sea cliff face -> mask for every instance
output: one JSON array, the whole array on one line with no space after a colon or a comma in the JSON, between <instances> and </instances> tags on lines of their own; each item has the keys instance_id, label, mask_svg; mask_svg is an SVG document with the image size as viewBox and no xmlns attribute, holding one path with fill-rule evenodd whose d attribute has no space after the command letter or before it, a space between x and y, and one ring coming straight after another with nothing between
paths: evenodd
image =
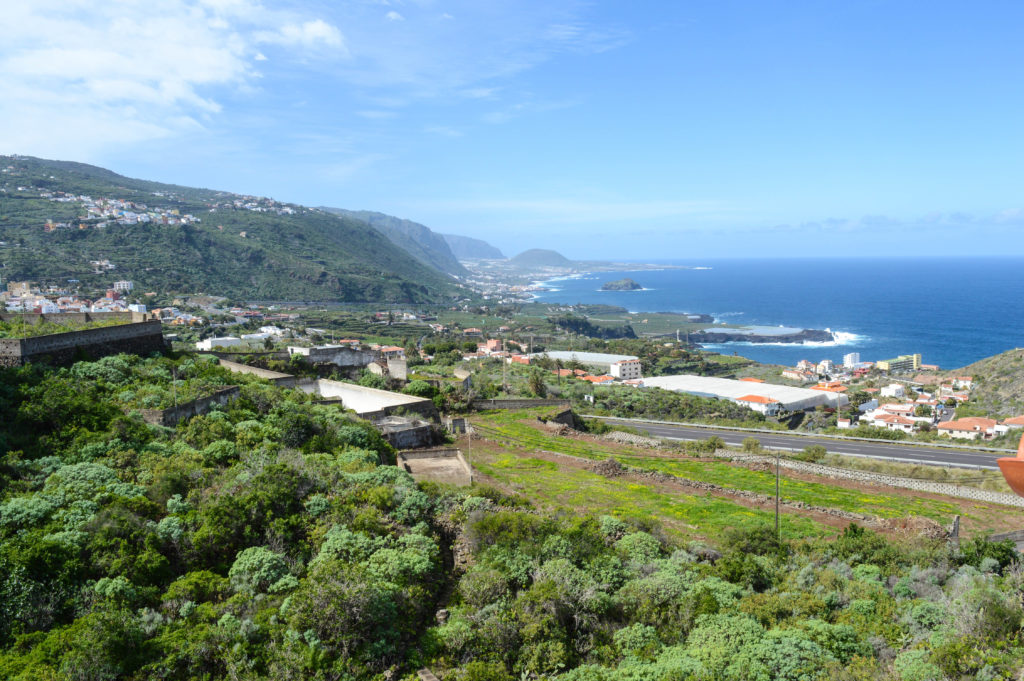
<instances>
[{"instance_id":1,"label":"sea cliff face","mask_svg":"<svg viewBox=\"0 0 1024 681\"><path fill-rule=\"evenodd\" d=\"M739 342L752 343L784 343L799 344L807 342L832 342L836 339L830 331L813 329L804 329L784 334L757 334L741 329L730 330L723 329L710 332L705 330L691 335L691 341L704 344Z\"/></svg>"}]
</instances>

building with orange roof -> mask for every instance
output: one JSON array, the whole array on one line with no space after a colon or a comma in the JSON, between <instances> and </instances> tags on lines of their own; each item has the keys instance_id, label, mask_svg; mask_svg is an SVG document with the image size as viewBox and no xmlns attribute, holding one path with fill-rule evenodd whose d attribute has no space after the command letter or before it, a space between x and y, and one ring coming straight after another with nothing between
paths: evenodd
<instances>
[{"instance_id":1,"label":"building with orange roof","mask_svg":"<svg viewBox=\"0 0 1024 681\"><path fill-rule=\"evenodd\" d=\"M990 439L996 435L997 420L980 417L966 417L959 419L939 423L937 427L939 432L952 438L977 440L975 439Z\"/></svg>"},{"instance_id":2,"label":"building with orange roof","mask_svg":"<svg viewBox=\"0 0 1024 681\"><path fill-rule=\"evenodd\" d=\"M820 382L809 389L814 390L836 393L847 392L847 387L838 381L829 381L825 382Z\"/></svg>"},{"instance_id":3,"label":"building with orange roof","mask_svg":"<svg viewBox=\"0 0 1024 681\"><path fill-rule=\"evenodd\" d=\"M1024 428L1024 415L1014 417L1003 420L1003 425L1007 426L1011 428Z\"/></svg>"},{"instance_id":4,"label":"building with orange roof","mask_svg":"<svg viewBox=\"0 0 1024 681\"><path fill-rule=\"evenodd\" d=\"M744 377L737 380L748 382L757 383L762 383L766 382L764 380L753 377Z\"/></svg>"},{"instance_id":5,"label":"building with orange roof","mask_svg":"<svg viewBox=\"0 0 1024 681\"><path fill-rule=\"evenodd\" d=\"M890 430L896 430L908 433L912 433L917 425L915 420L896 414L883 413L875 416L870 419L871 424L877 427L883 427Z\"/></svg>"},{"instance_id":6,"label":"building with orange roof","mask_svg":"<svg viewBox=\"0 0 1024 681\"><path fill-rule=\"evenodd\" d=\"M780 408L780 401L763 395L748 394L740 397L735 400L736 403L766 415L773 415L777 414Z\"/></svg>"}]
</instances>

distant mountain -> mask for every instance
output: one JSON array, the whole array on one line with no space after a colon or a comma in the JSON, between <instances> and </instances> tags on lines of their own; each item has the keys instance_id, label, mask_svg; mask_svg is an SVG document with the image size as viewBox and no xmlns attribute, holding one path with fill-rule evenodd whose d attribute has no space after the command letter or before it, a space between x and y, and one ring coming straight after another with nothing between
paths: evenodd
<instances>
[{"instance_id":1,"label":"distant mountain","mask_svg":"<svg viewBox=\"0 0 1024 681\"><path fill-rule=\"evenodd\" d=\"M492 259L505 259L504 254L497 248L483 240L459 235L442 234L455 257L461 260Z\"/></svg>"},{"instance_id":2,"label":"distant mountain","mask_svg":"<svg viewBox=\"0 0 1024 681\"><path fill-rule=\"evenodd\" d=\"M460 276L468 274L467 270L460 264L443 236L434 232L424 225L409 220L371 211L354 211L329 207L322 207L324 211L366 222L389 238L392 242L421 262L444 273Z\"/></svg>"},{"instance_id":3,"label":"distant mountain","mask_svg":"<svg viewBox=\"0 0 1024 681\"><path fill-rule=\"evenodd\" d=\"M272 199L131 179L92 165L15 156L0 156L0 262L4 279L65 285L72 278L87 286L107 286L120 279L133 280L136 290L170 293L205 293L250 300L288 300L370 302L443 302L465 294L456 281L413 258L366 222Z\"/></svg>"},{"instance_id":4,"label":"distant mountain","mask_svg":"<svg viewBox=\"0 0 1024 681\"><path fill-rule=\"evenodd\" d=\"M517 255L510 260L511 264L521 267L561 267L568 268L574 266L574 262L569 260L559 253L555 251L546 249L530 249Z\"/></svg>"}]
</instances>

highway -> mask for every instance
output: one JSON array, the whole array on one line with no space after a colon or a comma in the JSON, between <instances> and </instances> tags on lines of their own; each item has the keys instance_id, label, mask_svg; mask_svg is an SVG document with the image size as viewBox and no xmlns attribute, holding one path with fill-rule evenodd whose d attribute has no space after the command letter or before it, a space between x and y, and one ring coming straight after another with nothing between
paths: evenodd
<instances>
[{"instance_id":1,"label":"highway","mask_svg":"<svg viewBox=\"0 0 1024 681\"><path fill-rule=\"evenodd\" d=\"M1010 453L980 452L960 449L846 440L821 437L729 430L670 424L652 423L627 419L603 419L606 423L627 426L659 438L684 441L703 440L715 435L731 446L739 446L746 438L753 437L760 441L763 448L796 451L812 445L823 445L830 453L883 459L900 462L972 468L997 469L996 458L1014 455Z\"/></svg>"}]
</instances>

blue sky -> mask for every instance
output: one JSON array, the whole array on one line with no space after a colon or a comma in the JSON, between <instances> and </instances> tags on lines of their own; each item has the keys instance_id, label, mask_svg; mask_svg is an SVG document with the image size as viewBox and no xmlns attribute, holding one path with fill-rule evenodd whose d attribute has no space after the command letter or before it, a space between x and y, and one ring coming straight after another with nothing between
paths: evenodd
<instances>
[{"instance_id":1,"label":"blue sky","mask_svg":"<svg viewBox=\"0 0 1024 681\"><path fill-rule=\"evenodd\" d=\"M573 258L635 259L758 256L1024 254L1024 87L1024 44L1019 40L1024 4L1007 2L643 2L381 0L287 3L246 0L125 0L101 5L87 0L36 0L6 8L0 26L0 152L85 161L135 177L263 195L297 203L375 210L423 222L435 230L482 237L511 255L528 247L554 248Z\"/></svg>"}]
</instances>

